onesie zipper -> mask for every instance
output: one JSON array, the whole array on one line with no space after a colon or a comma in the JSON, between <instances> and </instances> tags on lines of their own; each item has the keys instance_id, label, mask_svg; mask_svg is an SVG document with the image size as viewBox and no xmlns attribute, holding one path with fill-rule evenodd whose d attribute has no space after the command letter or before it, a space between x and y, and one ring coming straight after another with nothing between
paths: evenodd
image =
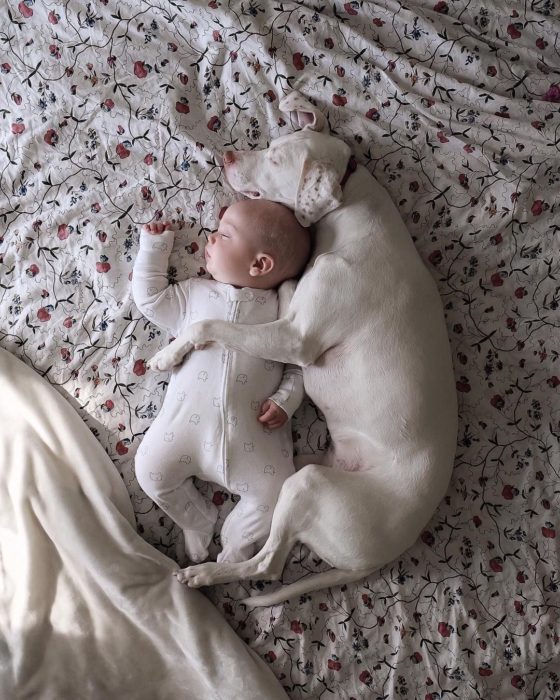
<instances>
[{"instance_id":1,"label":"onesie zipper","mask_svg":"<svg viewBox=\"0 0 560 700\"><path fill-rule=\"evenodd\" d=\"M224 370L222 380L222 399L221 404L222 426L222 437L221 454L224 473L224 482L229 491L230 490L229 475L229 466L227 456L227 443L228 439L227 432L228 428L226 407L228 403L228 380L233 350L226 348L226 360L224 364ZM236 323L239 315L239 301L233 301L231 310L227 320L232 323Z\"/></svg>"}]
</instances>

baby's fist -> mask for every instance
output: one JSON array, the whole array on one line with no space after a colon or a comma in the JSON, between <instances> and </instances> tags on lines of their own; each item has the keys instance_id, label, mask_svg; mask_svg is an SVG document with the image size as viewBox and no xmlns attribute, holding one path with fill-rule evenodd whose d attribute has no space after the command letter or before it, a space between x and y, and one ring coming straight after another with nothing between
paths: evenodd
<instances>
[{"instance_id":1,"label":"baby's fist","mask_svg":"<svg viewBox=\"0 0 560 700\"><path fill-rule=\"evenodd\" d=\"M175 231L181 229L181 223L173 221L171 222L154 222L144 225L144 231L149 234L154 235L159 235L163 233L167 230L171 230Z\"/></svg>"},{"instance_id":2,"label":"baby's fist","mask_svg":"<svg viewBox=\"0 0 560 700\"><path fill-rule=\"evenodd\" d=\"M263 402L258 420L270 429L276 429L282 427L288 419L286 412L271 400L269 398Z\"/></svg>"}]
</instances>

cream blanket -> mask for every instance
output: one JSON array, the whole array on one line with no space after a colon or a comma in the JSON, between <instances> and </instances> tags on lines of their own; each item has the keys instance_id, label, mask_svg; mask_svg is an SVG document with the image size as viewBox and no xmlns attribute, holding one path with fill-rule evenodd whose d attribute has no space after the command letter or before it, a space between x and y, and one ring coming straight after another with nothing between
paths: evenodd
<instances>
[{"instance_id":1,"label":"cream blanket","mask_svg":"<svg viewBox=\"0 0 560 700\"><path fill-rule=\"evenodd\" d=\"M134 516L127 492L110 459L72 407L43 379L11 354L0 348L0 589L0 697L4 700L36 698L40 700L199 700L244 698L279 700L287 697L270 671L241 641L204 596L177 583L171 573L176 564L141 539L135 531Z\"/></svg>"}]
</instances>

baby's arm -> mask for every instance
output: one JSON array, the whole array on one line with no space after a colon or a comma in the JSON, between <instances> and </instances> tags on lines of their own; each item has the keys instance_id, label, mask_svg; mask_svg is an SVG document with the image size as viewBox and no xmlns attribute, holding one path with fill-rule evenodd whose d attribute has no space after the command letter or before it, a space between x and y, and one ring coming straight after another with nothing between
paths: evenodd
<instances>
[{"instance_id":1,"label":"baby's arm","mask_svg":"<svg viewBox=\"0 0 560 700\"><path fill-rule=\"evenodd\" d=\"M302 369L297 366L289 364L285 366L282 380L277 390L269 399L286 414L286 418L283 422L290 418L303 401L304 395L304 391ZM277 426L268 426L272 428Z\"/></svg>"},{"instance_id":2,"label":"baby's arm","mask_svg":"<svg viewBox=\"0 0 560 700\"><path fill-rule=\"evenodd\" d=\"M167 276L168 261L173 246L174 232L179 226L167 223L148 224L140 234L140 248L133 268L132 290L135 303L144 316L159 327L175 335L183 323L187 307L189 279L174 285L169 284Z\"/></svg>"},{"instance_id":3,"label":"baby's arm","mask_svg":"<svg viewBox=\"0 0 560 700\"><path fill-rule=\"evenodd\" d=\"M281 427L293 414L302 402L304 395L302 368L288 363L284 368L283 378L276 392L261 405L261 413L258 420L271 428ZM286 314L297 285L296 280L287 280L279 287L279 319Z\"/></svg>"}]
</instances>

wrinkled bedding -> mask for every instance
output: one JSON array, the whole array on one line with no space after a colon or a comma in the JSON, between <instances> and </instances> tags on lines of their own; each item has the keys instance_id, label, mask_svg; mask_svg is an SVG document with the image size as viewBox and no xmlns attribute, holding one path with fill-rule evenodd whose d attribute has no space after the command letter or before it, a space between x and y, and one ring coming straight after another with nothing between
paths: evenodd
<instances>
[{"instance_id":1,"label":"wrinkled bedding","mask_svg":"<svg viewBox=\"0 0 560 700\"><path fill-rule=\"evenodd\" d=\"M331 129L343 138L392 196L441 292L451 339L460 407L460 427L455 471L448 494L417 543L378 575L346 588L321 591L279 607L248 612L234 601L253 589L278 585L253 582L217 587L207 593L239 636L268 664L291 698L550 698L560 694L558 592L560 384L558 364L559 274L558 228L560 61L558 54L558 9L554 0L519 3L480 0L347 2L264 2L244 0L47 3L13 0L2 6L0 201L0 344L45 378L79 413L112 459L128 491L141 537L172 559L184 564L180 532L140 490L134 476L133 460L143 435L161 406L167 377L146 370L146 361L169 339L142 318L131 298L130 275L137 250L139 227L159 214L183 219L189 224L175 243L170 279L205 274L202 248L223 207L234 199L222 179L219 154L225 149L261 147L296 127L277 107L280 97L294 87L315 100L328 117ZM309 402L296 415L293 432L298 453L323 451L328 432L321 416ZM322 565L301 546L284 573L286 583ZM227 493L211 484L204 489L225 515L232 502ZM198 631L211 628L210 613Z\"/></svg>"},{"instance_id":2,"label":"wrinkled bedding","mask_svg":"<svg viewBox=\"0 0 560 700\"><path fill-rule=\"evenodd\" d=\"M179 585L170 573L177 565L137 535L130 500L115 467L74 409L42 378L13 355L0 348L0 547L2 579L0 602L0 694L3 700L38 698L42 700L104 700L108 698L129 698L133 700L223 699L244 698L280 700L287 697L269 669L235 634L212 604L199 593Z\"/></svg>"}]
</instances>

